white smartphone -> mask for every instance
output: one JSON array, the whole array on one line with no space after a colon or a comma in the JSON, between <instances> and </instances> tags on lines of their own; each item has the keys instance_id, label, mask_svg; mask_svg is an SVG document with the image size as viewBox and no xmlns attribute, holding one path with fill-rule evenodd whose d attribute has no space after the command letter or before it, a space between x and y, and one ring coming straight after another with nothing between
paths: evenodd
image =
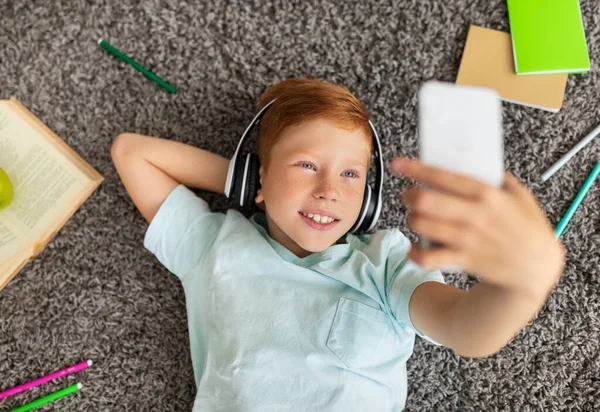
<instances>
[{"instance_id":1,"label":"white smartphone","mask_svg":"<svg viewBox=\"0 0 600 412\"><path fill-rule=\"evenodd\" d=\"M461 86L451 83L428 81L419 90L419 133L420 159L423 163L469 177L497 187L502 185L504 176L502 119L501 102L497 92L487 88L468 86ZM423 247L435 247L436 245L422 238Z\"/></svg>"}]
</instances>

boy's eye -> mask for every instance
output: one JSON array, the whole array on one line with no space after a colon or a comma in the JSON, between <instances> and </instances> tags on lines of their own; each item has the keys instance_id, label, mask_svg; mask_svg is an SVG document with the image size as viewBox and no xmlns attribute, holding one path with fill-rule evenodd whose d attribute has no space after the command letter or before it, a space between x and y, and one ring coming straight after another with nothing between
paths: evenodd
<instances>
[{"instance_id":1,"label":"boy's eye","mask_svg":"<svg viewBox=\"0 0 600 412\"><path fill-rule=\"evenodd\" d=\"M346 177L352 178L356 178L360 177L360 174L355 170L349 170L344 172L343 171L343 176ZM303 168L310 170L314 170L314 165L310 163L306 162L301 162L299 165ZM350 175L346 174L349 173Z\"/></svg>"},{"instance_id":2,"label":"boy's eye","mask_svg":"<svg viewBox=\"0 0 600 412\"><path fill-rule=\"evenodd\" d=\"M300 166L304 168L308 168L306 167L304 166L307 166L312 167L314 170L314 166L311 163L303 162L299 164L301 165Z\"/></svg>"}]
</instances>

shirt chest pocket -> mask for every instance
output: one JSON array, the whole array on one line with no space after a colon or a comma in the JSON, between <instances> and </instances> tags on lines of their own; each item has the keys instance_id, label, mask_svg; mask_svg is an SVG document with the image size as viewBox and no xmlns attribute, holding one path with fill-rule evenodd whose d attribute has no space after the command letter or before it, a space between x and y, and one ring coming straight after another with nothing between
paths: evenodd
<instances>
[{"instance_id":1,"label":"shirt chest pocket","mask_svg":"<svg viewBox=\"0 0 600 412\"><path fill-rule=\"evenodd\" d=\"M371 367L387 361L394 356L397 349L395 343L393 328L388 317L384 312L357 301L341 298L338 302L337 308L326 344L329 349L347 366L352 369Z\"/></svg>"}]
</instances>

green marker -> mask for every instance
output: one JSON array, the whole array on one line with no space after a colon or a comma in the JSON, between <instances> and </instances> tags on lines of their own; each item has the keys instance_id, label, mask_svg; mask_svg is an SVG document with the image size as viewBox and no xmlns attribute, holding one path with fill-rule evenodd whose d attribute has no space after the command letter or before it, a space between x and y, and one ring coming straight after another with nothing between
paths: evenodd
<instances>
[{"instance_id":1,"label":"green marker","mask_svg":"<svg viewBox=\"0 0 600 412\"><path fill-rule=\"evenodd\" d=\"M55 400L63 397L77 391L82 387L82 383L77 383L58 391L52 393L27 404L12 410L9 412L24 412L49 403Z\"/></svg>"},{"instance_id":2,"label":"green marker","mask_svg":"<svg viewBox=\"0 0 600 412\"><path fill-rule=\"evenodd\" d=\"M158 84L169 92L175 94L177 90L176 87L161 78L137 62L132 58L128 56L101 38L98 42L99 45L110 53L133 67L140 72L145 76Z\"/></svg>"},{"instance_id":3,"label":"green marker","mask_svg":"<svg viewBox=\"0 0 600 412\"><path fill-rule=\"evenodd\" d=\"M557 226L555 230L555 238L559 238L565 230L567 225L578 207L583 200L590 188L595 179L597 178L600 173L600 162L598 162L590 174L582 187L578 193L575 199L569 208L566 213Z\"/></svg>"}]
</instances>

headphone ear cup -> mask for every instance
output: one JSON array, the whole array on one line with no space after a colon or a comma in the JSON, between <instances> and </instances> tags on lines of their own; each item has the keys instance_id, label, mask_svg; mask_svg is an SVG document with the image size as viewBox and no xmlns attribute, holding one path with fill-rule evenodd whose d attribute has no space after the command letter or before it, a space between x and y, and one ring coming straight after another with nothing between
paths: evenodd
<instances>
[{"instance_id":1,"label":"headphone ear cup","mask_svg":"<svg viewBox=\"0 0 600 412\"><path fill-rule=\"evenodd\" d=\"M368 185L371 196L367 204L363 206L366 207L366 214L362 224L360 228L361 232L367 232L371 226L375 224L374 220L376 220L375 216L377 207L378 197L374 193L372 189Z\"/></svg>"},{"instance_id":2,"label":"headphone ear cup","mask_svg":"<svg viewBox=\"0 0 600 412\"><path fill-rule=\"evenodd\" d=\"M233 172L232 183L233 184L232 191L232 197L234 198L238 205L242 206L242 201L241 197L243 189L243 184L246 159L246 156L239 156L236 161L235 167Z\"/></svg>"},{"instance_id":3,"label":"headphone ear cup","mask_svg":"<svg viewBox=\"0 0 600 412\"><path fill-rule=\"evenodd\" d=\"M367 231L373 222L376 206L377 199L376 196L373 196L373 192L370 186L366 185L364 194L363 198L363 202L358 216L357 222L354 227L350 230L350 233L355 234L361 234Z\"/></svg>"},{"instance_id":4,"label":"headphone ear cup","mask_svg":"<svg viewBox=\"0 0 600 412\"><path fill-rule=\"evenodd\" d=\"M244 199L242 207L242 212L245 216L250 217L256 209L255 200L258 190L260 186L259 167L259 160L257 154L249 154L248 162L249 160L247 181Z\"/></svg>"}]
</instances>

